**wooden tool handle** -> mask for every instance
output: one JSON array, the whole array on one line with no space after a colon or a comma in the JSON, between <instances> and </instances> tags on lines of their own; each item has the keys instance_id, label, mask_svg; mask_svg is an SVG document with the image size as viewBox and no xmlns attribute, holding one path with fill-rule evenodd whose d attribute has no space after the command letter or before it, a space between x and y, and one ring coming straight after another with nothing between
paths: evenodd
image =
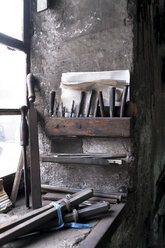
<instances>
[{"instance_id":1,"label":"wooden tool handle","mask_svg":"<svg viewBox=\"0 0 165 248\"><path fill-rule=\"evenodd\" d=\"M110 117L114 117L115 115L115 96L116 88L114 87L112 87L110 91L109 106Z\"/></svg>"},{"instance_id":2,"label":"wooden tool handle","mask_svg":"<svg viewBox=\"0 0 165 248\"><path fill-rule=\"evenodd\" d=\"M54 107L56 92L55 91L51 91L50 94L49 108L49 113L51 117L54 113Z\"/></svg>"},{"instance_id":3,"label":"wooden tool handle","mask_svg":"<svg viewBox=\"0 0 165 248\"><path fill-rule=\"evenodd\" d=\"M28 126L26 118L28 108L26 107L28 106L23 106L20 108L21 114L21 118L20 133L20 142L21 146L27 146L28 144L29 137L29 133Z\"/></svg>"},{"instance_id":4,"label":"wooden tool handle","mask_svg":"<svg viewBox=\"0 0 165 248\"><path fill-rule=\"evenodd\" d=\"M30 102L34 102L35 101L35 97L34 84L34 77L32 73L29 73L27 76L27 84L28 94L28 98Z\"/></svg>"}]
</instances>

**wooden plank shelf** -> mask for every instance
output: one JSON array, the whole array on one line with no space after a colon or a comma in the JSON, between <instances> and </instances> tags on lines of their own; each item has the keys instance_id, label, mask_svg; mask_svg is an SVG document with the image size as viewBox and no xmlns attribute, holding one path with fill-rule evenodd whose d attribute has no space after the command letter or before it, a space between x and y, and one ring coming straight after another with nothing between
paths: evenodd
<instances>
[{"instance_id":1,"label":"wooden plank shelf","mask_svg":"<svg viewBox=\"0 0 165 248\"><path fill-rule=\"evenodd\" d=\"M126 117L122 118L114 117L116 118L55 118L51 117L46 119L46 132L48 136L80 136L99 137L126 138L130 137L131 123L131 118Z\"/></svg>"}]
</instances>

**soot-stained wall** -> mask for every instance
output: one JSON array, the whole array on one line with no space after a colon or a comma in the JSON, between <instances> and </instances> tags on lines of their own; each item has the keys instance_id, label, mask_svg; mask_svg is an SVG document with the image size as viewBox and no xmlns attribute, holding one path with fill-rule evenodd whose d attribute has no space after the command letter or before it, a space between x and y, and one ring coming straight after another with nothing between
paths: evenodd
<instances>
[{"instance_id":1,"label":"soot-stained wall","mask_svg":"<svg viewBox=\"0 0 165 248\"><path fill-rule=\"evenodd\" d=\"M115 191L123 185L135 188L128 213L124 216L123 221L111 240L105 247L118 248L147 247L152 244L159 245L158 234L154 231L159 229L157 218L159 208L157 198L158 180L165 177L163 173L165 158L164 148L165 122L163 114L165 110L165 99L164 94L165 88L162 71L165 54L164 43L160 42L162 25L157 16L159 10L160 15L163 11L163 1L154 1L150 2L122 0L117 1L113 0L55 0L50 2L50 9L40 13L36 13L36 1L33 1L32 12L33 26L34 30L31 45L31 71L38 80L37 99L35 105L40 115L40 154L54 152L70 151L71 143L75 152L119 152L128 154L128 161L122 166L110 168L97 166L65 165L41 163L41 177L43 182L61 186L77 187L81 188L92 187L98 190L109 191ZM132 133L132 140L126 139L117 139L89 138L76 140L58 139L51 141L46 137L44 127L44 120L48 113L49 94L51 90L56 90L60 96L59 86L62 73L74 71L96 71L117 70L119 69L129 69L131 73L131 99L137 104L138 114L133 120Z\"/></svg>"},{"instance_id":2,"label":"soot-stained wall","mask_svg":"<svg viewBox=\"0 0 165 248\"><path fill-rule=\"evenodd\" d=\"M49 9L38 14L36 11L36 1L33 1L33 33L31 47L31 71L38 80L39 86L37 94L36 105L42 119L48 116L49 95L51 90L55 90L60 97L59 87L62 73L66 72L87 71L102 71L126 69L131 70L132 62L133 44L132 21L128 15L127 8L127 1L92 0L77 1L58 0L50 1ZM118 167L98 166L64 165L41 163L41 174L42 182L63 186L77 187L81 188L92 187L98 190L109 191L107 190L116 191L121 186L128 186L132 183L130 175L132 170L130 154L131 142L129 139L104 139L100 138L94 139L79 139L68 143L68 139L62 139L62 146L59 139L51 141L45 136L44 124L41 120L40 139L40 154L49 153L52 151L67 152L71 150L71 143L73 148L72 152L106 152L114 154L119 153L124 153L128 154L128 161L130 162Z\"/></svg>"}]
</instances>

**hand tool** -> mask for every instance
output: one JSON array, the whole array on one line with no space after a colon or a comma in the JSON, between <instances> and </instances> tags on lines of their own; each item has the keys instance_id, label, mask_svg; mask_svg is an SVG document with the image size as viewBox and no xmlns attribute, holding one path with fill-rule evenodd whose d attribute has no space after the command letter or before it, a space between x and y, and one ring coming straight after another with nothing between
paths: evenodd
<instances>
[{"instance_id":1,"label":"hand tool","mask_svg":"<svg viewBox=\"0 0 165 248\"><path fill-rule=\"evenodd\" d=\"M43 194L43 199L45 200L56 201L61 199L65 197L67 195L63 193L48 193L44 195ZM117 199L115 198L111 198L97 197L93 197L89 199L88 202L89 203L91 204L93 202L99 202L104 201L108 202L112 204L116 204L117 203Z\"/></svg>"},{"instance_id":2,"label":"hand tool","mask_svg":"<svg viewBox=\"0 0 165 248\"><path fill-rule=\"evenodd\" d=\"M77 117L80 117L82 114L83 109L85 100L86 93L83 91L82 90L81 95L80 101L79 108L78 112Z\"/></svg>"},{"instance_id":3,"label":"hand tool","mask_svg":"<svg viewBox=\"0 0 165 248\"><path fill-rule=\"evenodd\" d=\"M58 117L59 113L59 103L56 104L56 109L55 116Z\"/></svg>"},{"instance_id":4,"label":"hand tool","mask_svg":"<svg viewBox=\"0 0 165 248\"><path fill-rule=\"evenodd\" d=\"M61 117L65 117L65 107L63 106L63 102L61 102Z\"/></svg>"},{"instance_id":5,"label":"hand tool","mask_svg":"<svg viewBox=\"0 0 165 248\"><path fill-rule=\"evenodd\" d=\"M34 84L35 79L32 73L29 73L27 76L27 84L28 96L29 102L32 102L32 104L35 100Z\"/></svg>"},{"instance_id":6,"label":"hand tool","mask_svg":"<svg viewBox=\"0 0 165 248\"><path fill-rule=\"evenodd\" d=\"M84 221L95 219L101 217L103 218L104 217L108 215L110 215L110 204L107 202L101 202L99 203L95 203L91 205L78 210L74 209L73 210L71 213L65 214L64 213L63 219L64 223L68 223L72 222L77 223ZM43 233L45 229L46 232L53 230L51 229L54 228L58 226L58 221L57 219L53 219L46 223L42 226L37 227L32 233L28 233L27 235L34 235L38 233L39 232ZM26 233L23 237L22 235L21 238L22 238L26 237Z\"/></svg>"},{"instance_id":7,"label":"hand tool","mask_svg":"<svg viewBox=\"0 0 165 248\"><path fill-rule=\"evenodd\" d=\"M27 75L27 84L28 90L29 108L28 116L29 128L29 133L30 159L30 179L31 185L32 205L33 209L38 208L42 206L41 195L41 190L40 171L39 151L38 138L38 118L37 111L34 106L35 96L34 86L35 84L35 78L31 73Z\"/></svg>"},{"instance_id":8,"label":"hand tool","mask_svg":"<svg viewBox=\"0 0 165 248\"><path fill-rule=\"evenodd\" d=\"M94 96L96 92L94 91L96 90L92 90L90 93L90 97L88 107L87 113L87 117L89 117L92 105L92 104L94 100Z\"/></svg>"},{"instance_id":9,"label":"hand tool","mask_svg":"<svg viewBox=\"0 0 165 248\"><path fill-rule=\"evenodd\" d=\"M122 97L120 111L120 117L124 117L125 109L126 102L128 89L128 85L124 87Z\"/></svg>"},{"instance_id":10,"label":"hand tool","mask_svg":"<svg viewBox=\"0 0 165 248\"><path fill-rule=\"evenodd\" d=\"M53 116L54 112L54 107L56 92L55 91L51 91L50 94L49 107L49 112L50 116Z\"/></svg>"},{"instance_id":11,"label":"hand tool","mask_svg":"<svg viewBox=\"0 0 165 248\"><path fill-rule=\"evenodd\" d=\"M109 106L109 111L110 117L114 117L115 115L115 96L116 88L114 87L112 87L110 91Z\"/></svg>"},{"instance_id":12,"label":"hand tool","mask_svg":"<svg viewBox=\"0 0 165 248\"><path fill-rule=\"evenodd\" d=\"M6 231L0 234L0 246L9 242L15 239L20 236L32 231L33 230L38 227L49 221L54 218L57 218L58 212L57 214L57 209L54 207L49 205L50 209L41 213L36 216L31 218L31 219L26 220L22 225L22 223L9 229ZM56 203L60 204L62 213L67 211L68 209L68 205L72 208L76 206L86 200L93 196L93 190L91 189L87 189L85 190L80 191L82 192L76 193L74 194L70 200L66 199L66 198L59 201Z\"/></svg>"},{"instance_id":13,"label":"hand tool","mask_svg":"<svg viewBox=\"0 0 165 248\"><path fill-rule=\"evenodd\" d=\"M105 115L104 104L102 91L99 91L99 95L98 96L100 108L101 117L105 117Z\"/></svg>"},{"instance_id":14,"label":"hand tool","mask_svg":"<svg viewBox=\"0 0 165 248\"><path fill-rule=\"evenodd\" d=\"M51 185L41 184L42 191L45 192L55 192L53 193L57 192L61 193L72 194L80 191L80 189L66 188L66 187L61 188ZM121 191L120 193L118 192L113 193L115 192L113 192L105 193L97 191L94 190L93 195L95 197L105 198L116 199L118 203L119 202L122 202L124 198L127 198L127 196L124 192L124 195Z\"/></svg>"},{"instance_id":15,"label":"hand tool","mask_svg":"<svg viewBox=\"0 0 165 248\"><path fill-rule=\"evenodd\" d=\"M23 156L24 174L24 187L25 191L26 207L29 208L29 181L28 172L27 164L26 149L27 145L28 147L29 137L29 133L28 126L26 118L27 114L27 110L28 110L27 106L22 106L20 110L21 112L21 119L20 136L20 143L23 148Z\"/></svg>"},{"instance_id":16,"label":"hand tool","mask_svg":"<svg viewBox=\"0 0 165 248\"><path fill-rule=\"evenodd\" d=\"M98 110L99 104L99 100L97 98L96 106L95 110L94 117L98 117Z\"/></svg>"},{"instance_id":17,"label":"hand tool","mask_svg":"<svg viewBox=\"0 0 165 248\"><path fill-rule=\"evenodd\" d=\"M74 108L75 102L73 99L71 110L70 116L71 118L74 112Z\"/></svg>"}]
</instances>

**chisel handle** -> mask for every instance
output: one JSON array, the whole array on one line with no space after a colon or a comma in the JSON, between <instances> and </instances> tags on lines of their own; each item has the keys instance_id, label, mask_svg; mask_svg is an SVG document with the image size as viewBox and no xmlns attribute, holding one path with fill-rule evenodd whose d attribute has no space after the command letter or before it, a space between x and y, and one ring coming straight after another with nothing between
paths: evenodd
<instances>
[{"instance_id":1,"label":"chisel handle","mask_svg":"<svg viewBox=\"0 0 165 248\"><path fill-rule=\"evenodd\" d=\"M103 98L102 91L99 91L98 97L100 106L100 109L101 117L105 117L104 103Z\"/></svg>"},{"instance_id":2,"label":"chisel handle","mask_svg":"<svg viewBox=\"0 0 165 248\"><path fill-rule=\"evenodd\" d=\"M56 92L55 91L51 91L50 93L49 106L49 113L51 117L54 113L54 107Z\"/></svg>"},{"instance_id":3,"label":"chisel handle","mask_svg":"<svg viewBox=\"0 0 165 248\"><path fill-rule=\"evenodd\" d=\"M128 85L124 87L122 97L120 111L120 117L124 117L125 108L127 96L128 89Z\"/></svg>"},{"instance_id":4,"label":"chisel handle","mask_svg":"<svg viewBox=\"0 0 165 248\"><path fill-rule=\"evenodd\" d=\"M110 117L114 117L115 115L115 96L116 88L114 87L112 87L110 91L110 95L109 98L110 96L109 101L109 109Z\"/></svg>"},{"instance_id":5,"label":"chisel handle","mask_svg":"<svg viewBox=\"0 0 165 248\"><path fill-rule=\"evenodd\" d=\"M27 106L22 106L20 109L21 114L21 118L20 133L20 145L23 146L27 146L29 142L29 132L28 127L27 120L26 118L28 109Z\"/></svg>"},{"instance_id":6,"label":"chisel handle","mask_svg":"<svg viewBox=\"0 0 165 248\"><path fill-rule=\"evenodd\" d=\"M34 84L34 77L32 73L29 73L27 76L27 82L28 96L29 102L33 102L32 103L35 101L35 97Z\"/></svg>"}]
</instances>

